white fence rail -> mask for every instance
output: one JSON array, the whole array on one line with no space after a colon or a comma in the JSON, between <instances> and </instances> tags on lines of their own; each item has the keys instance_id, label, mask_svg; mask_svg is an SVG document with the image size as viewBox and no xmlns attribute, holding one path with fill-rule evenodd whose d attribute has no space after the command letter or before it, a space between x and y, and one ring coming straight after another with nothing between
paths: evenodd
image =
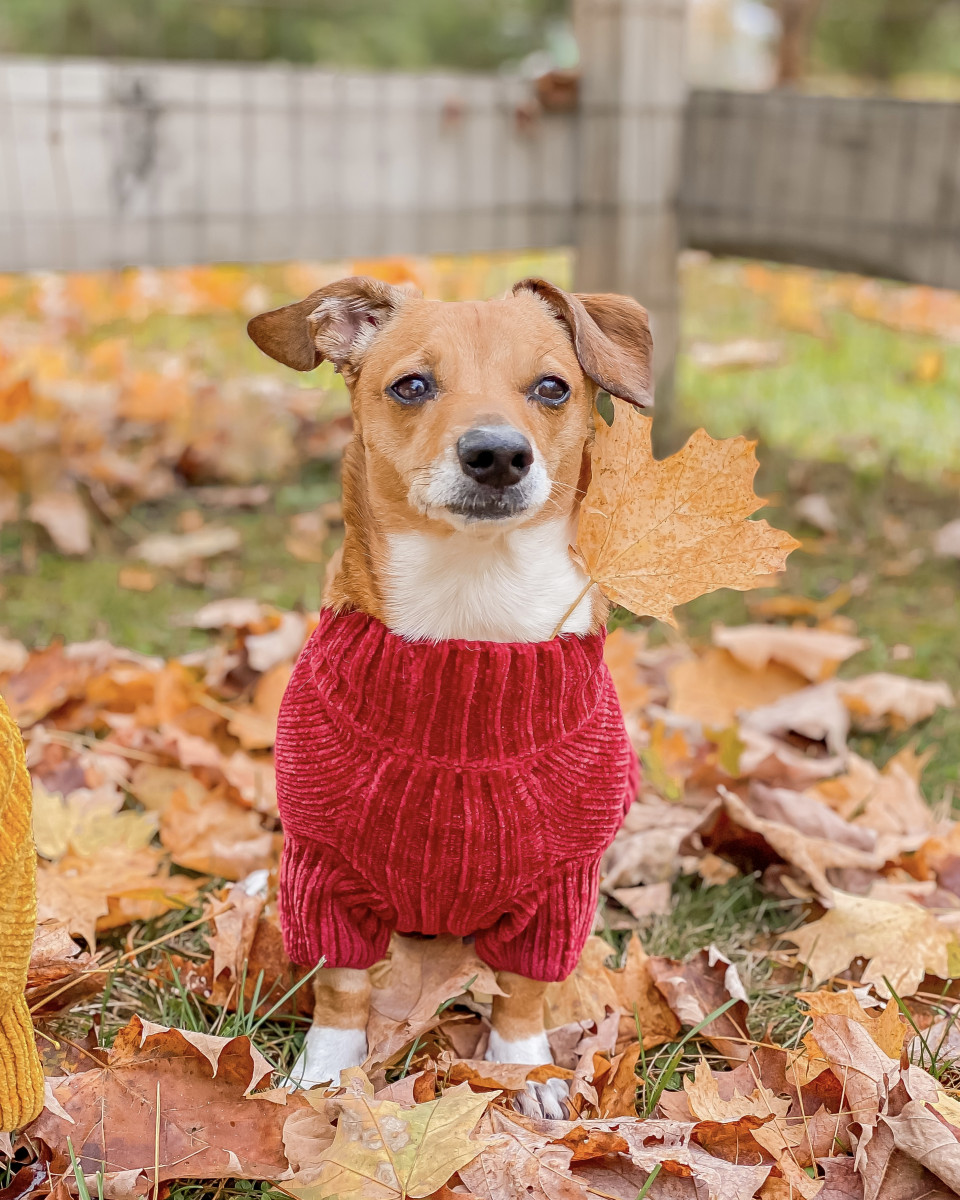
<instances>
[{"instance_id":1,"label":"white fence rail","mask_svg":"<svg viewBox=\"0 0 960 1200\"><path fill-rule=\"evenodd\" d=\"M574 0L582 63L579 102L568 111L552 112L538 104L532 84L517 77L340 73L311 68L0 57L0 270L72 269L227 260L334 259L404 253L483 252L573 246L581 288L634 293L652 310L661 377L672 365L677 333L676 253L679 245L842 268L960 288L960 105L782 95L684 91L682 46L685 0Z\"/></svg>"}]
</instances>

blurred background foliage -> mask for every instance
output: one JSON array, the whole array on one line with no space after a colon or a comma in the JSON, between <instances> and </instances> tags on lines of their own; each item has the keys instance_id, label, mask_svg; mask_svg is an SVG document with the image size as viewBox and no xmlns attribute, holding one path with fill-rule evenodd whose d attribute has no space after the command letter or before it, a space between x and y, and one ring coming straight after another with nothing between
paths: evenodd
<instances>
[{"instance_id":1,"label":"blurred background foliage","mask_svg":"<svg viewBox=\"0 0 960 1200\"><path fill-rule=\"evenodd\" d=\"M360 67L415 69L434 67L487 71L533 58L534 65L569 66L574 55L567 0L152 0L4 0L0 7L0 52L107 56L311 62ZM715 28L725 25L770 43L771 57L781 59L775 80L796 85L806 77L847 76L886 85L902 76L926 73L960 77L960 0L691 0L692 14Z\"/></svg>"},{"instance_id":2,"label":"blurred background foliage","mask_svg":"<svg viewBox=\"0 0 960 1200\"><path fill-rule=\"evenodd\" d=\"M550 45L556 24L567 13L567 0L175 0L6 0L0 6L0 48L4 51L102 56L284 61L402 69L448 66L471 70L489 70Z\"/></svg>"}]
</instances>

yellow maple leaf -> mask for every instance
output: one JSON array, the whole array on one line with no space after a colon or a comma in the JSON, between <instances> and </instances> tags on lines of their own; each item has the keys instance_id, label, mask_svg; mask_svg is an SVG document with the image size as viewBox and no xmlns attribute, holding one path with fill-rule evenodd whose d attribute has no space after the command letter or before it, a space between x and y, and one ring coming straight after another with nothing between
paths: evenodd
<instances>
[{"instance_id":1,"label":"yellow maple leaf","mask_svg":"<svg viewBox=\"0 0 960 1200\"><path fill-rule=\"evenodd\" d=\"M336 1101L340 1111L334 1142L321 1155L322 1170L310 1183L298 1183L295 1178L284 1185L286 1191L305 1200L362 1200L394 1200L398 1197L425 1197L441 1188L459 1168L472 1161L486 1146L489 1140L470 1136L485 1109L498 1093L473 1094L467 1082L447 1089L439 1099L407 1108L393 1101L373 1099L370 1087L354 1087Z\"/></svg>"},{"instance_id":2,"label":"yellow maple leaf","mask_svg":"<svg viewBox=\"0 0 960 1200\"><path fill-rule=\"evenodd\" d=\"M752 490L757 466L755 443L741 437L717 441L699 429L678 453L660 462L652 457L651 422L626 403L614 399L614 420L611 426L598 417L590 484L581 506L576 547L588 574L609 599L640 615L649 615L676 626L672 608L721 587L746 590L763 585L765 576L783 569L787 554L799 544L791 535L748 517L765 504Z\"/></svg>"},{"instance_id":3,"label":"yellow maple leaf","mask_svg":"<svg viewBox=\"0 0 960 1200\"><path fill-rule=\"evenodd\" d=\"M931 910L916 904L902 904L834 890L828 895L832 906L823 917L781 936L797 946L797 958L807 966L815 980L830 979L844 970L857 956L868 960L860 982L873 985L879 995L889 1000L891 987L901 996L914 996L927 972L943 979L955 978L960 972L960 943L951 927L941 922Z\"/></svg>"}]
</instances>

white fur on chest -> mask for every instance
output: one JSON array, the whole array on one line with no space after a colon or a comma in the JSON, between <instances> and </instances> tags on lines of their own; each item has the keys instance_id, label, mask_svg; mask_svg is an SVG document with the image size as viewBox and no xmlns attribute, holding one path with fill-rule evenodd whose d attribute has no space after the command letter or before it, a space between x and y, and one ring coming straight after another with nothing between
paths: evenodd
<instances>
[{"instance_id":1,"label":"white fur on chest","mask_svg":"<svg viewBox=\"0 0 960 1200\"><path fill-rule=\"evenodd\" d=\"M411 639L457 639L500 641L538 641L548 639L589 582L586 575L573 563L568 549L573 536L571 523L565 517L536 526L499 532L487 529L466 529L444 537L416 532L387 535L388 559L384 576L387 624L394 632ZM590 629L592 613L592 588L564 622L562 632L585 634Z\"/></svg>"}]
</instances>

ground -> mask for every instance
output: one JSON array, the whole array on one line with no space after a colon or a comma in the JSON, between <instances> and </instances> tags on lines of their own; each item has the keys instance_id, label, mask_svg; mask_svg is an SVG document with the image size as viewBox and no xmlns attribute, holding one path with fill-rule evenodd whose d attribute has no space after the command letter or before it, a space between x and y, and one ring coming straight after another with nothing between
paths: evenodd
<instances>
[{"instance_id":1,"label":"ground","mask_svg":"<svg viewBox=\"0 0 960 1200\"><path fill-rule=\"evenodd\" d=\"M772 596L807 598L829 609L869 643L839 671L846 678L880 670L960 685L958 559L933 554L931 534L960 515L960 426L956 414L960 365L953 306L926 291L692 255L684 261L684 342L671 420L690 429L702 424L714 437L750 434L759 438L758 493L770 501L763 515L802 540L777 586L748 594L719 591L679 611L679 637L706 644L713 624L742 625ZM246 595L285 609L314 610L319 604L322 564L338 541L335 523L317 554L296 556L289 549L291 519L337 499L336 454L275 456L287 465L261 470L273 452L256 427L245 445L240 481L247 487L266 474L269 491L253 508L223 508L222 494L187 485L209 481L180 460L176 488L158 500L136 502L94 522L92 551L84 556L63 556L39 526L23 519L0 526L0 635L34 646L99 638L167 659L208 646L210 635L189 625L189 616L210 599ZM693 875L674 883L672 913L641 920L639 930L648 953L681 958L711 941L739 964L751 999L750 1033L791 1046L807 1026L793 999L798 977L766 957L778 934L810 914L803 901L765 892L758 876L747 875L708 889ZM302 1018L232 1014L200 1003L180 977L207 953L199 905L137 926L135 944L162 943L138 958L136 968L118 966L103 997L51 1025L49 1036L80 1042L96 1016L101 1046L135 1013L165 1025L225 1035L252 1033L277 1068L291 1065L303 1030ZM116 315L69 334L86 355L113 339L146 356L178 355L210 379L260 376L289 386L289 376L246 343L236 306L207 312L142 317ZM929 803L953 810L960 770L960 709L942 708L916 729L861 736L852 744L881 767L906 744L933 753L922 780ZM239 534L239 548L194 573L151 568L147 590L118 584L132 564L131 549L150 533L188 531L204 524L227 525ZM509 277L539 270L565 281L570 264L560 256L520 263L418 265L441 295L493 292ZM315 429L347 410L342 384L324 371L299 383ZM264 305L296 290L289 277L263 271L253 279ZM803 519L796 505L810 495L823 497L836 527L826 532ZM710 367L702 346L727 346L744 338L759 344L740 349L741 366ZM647 626L653 644L678 634L617 611L612 625ZM669 1053L649 1072L639 1071L644 1097L652 1094ZM102 936L99 943L122 954L130 944L126 930ZM248 1194L260 1184L220 1185L216 1195ZM624 933L607 930L612 952L624 950ZM176 1187L183 1200L201 1185ZM673 1084L685 1058L667 1071Z\"/></svg>"}]
</instances>

